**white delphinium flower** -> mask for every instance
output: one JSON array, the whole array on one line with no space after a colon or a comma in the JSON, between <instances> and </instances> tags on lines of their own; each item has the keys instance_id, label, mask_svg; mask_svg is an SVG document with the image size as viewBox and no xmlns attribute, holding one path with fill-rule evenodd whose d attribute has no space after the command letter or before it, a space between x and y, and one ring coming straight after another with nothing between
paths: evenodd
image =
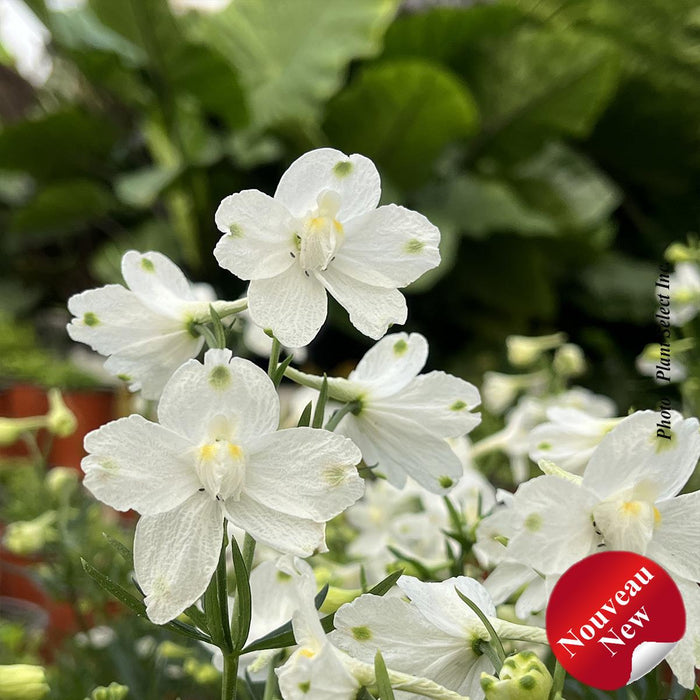
<instances>
[{"instance_id":1,"label":"white delphinium flower","mask_svg":"<svg viewBox=\"0 0 700 700\"><path fill-rule=\"evenodd\" d=\"M529 456L536 463L543 459L551 460L560 467L575 474L581 474L594 451L605 435L617 425L624 418L600 418L575 408L550 407L546 412L547 421L535 427L529 434Z\"/></svg>"},{"instance_id":2,"label":"white delphinium flower","mask_svg":"<svg viewBox=\"0 0 700 700\"><path fill-rule=\"evenodd\" d=\"M484 588L474 579L463 577L452 578L439 583L424 583L413 577L402 576L397 584L410 601L395 597L362 596L339 609L335 617L336 630L329 635L333 644L361 661L372 662L377 650L381 651L388 668L429 678L444 687L475 700L483 698L480 682L481 672L493 673L494 668L490 660L480 649L480 643L489 640L489 633L479 618L458 596L455 587L479 607L503 639L521 639L546 644L546 636L543 630L514 624L497 619L495 606Z\"/></svg>"},{"instance_id":3,"label":"white delphinium flower","mask_svg":"<svg viewBox=\"0 0 700 700\"><path fill-rule=\"evenodd\" d=\"M700 456L700 432L697 418L685 419L671 411L670 427L658 427L662 414L642 410L627 417L605 436L591 457L582 477L574 476L543 463L544 468L552 472L521 485L508 512L512 516L506 558L524 564L551 578L562 574L573 564L601 548L632 551L648 556L667 569L684 591L694 590L688 607L696 606L694 584L684 585L684 581L700 581L700 492L677 495L693 472ZM689 621L685 638L668 658L681 685L692 687L692 670L686 662L696 643L694 662L700 661L700 616L695 627Z\"/></svg>"},{"instance_id":4,"label":"white delphinium flower","mask_svg":"<svg viewBox=\"0 0 700 700\"><path fill-rule=\"evenodd\" d=\"M378 206L381 191L379 174L371 160L358 154L349 156L329 147L308 152L295 161L282 176L273 198L257 190L246 190L224 198L216 213L216 224L224 235L213 251L219 264L241 279L250 280L248 295L250 314L255 323L265 329L270 329L282 344L292 347L303 347L313 340L327 317L327 291L349 312L351 322L361 332L375 339L381 338L391 324L405 322L407 314L406 300L398 290L439 264L439 231L423 215L396 205Z\"/></svg>"},{"instance_id":5,"label":"white delphinium flower","mask_svg":"<svg viewBox=\"0 0 700 700\"><path fill-rule=\"evenodd\" d=\"M647 345L642 352L636 359L635 366L641 375L652 377L657 384L662 385L684 381L689 374L681 356L694 346L694 338L685 338L669 343L670 346L664 354L664 362L670 361L670 370L660 364L661 359L661 345L657 343ZM663 379L658 378L657 373L661 367Z\"/></svg>"},{"instance_id":6,"label":"white delphinium flower","mask_svg":"<svg viewBox=\"0 0 700 700\"><path fill-rule=\"evenodd\" d=\"M350 437L361 450L365 463L378 469L393 486L402 487L409 476L426 489L438 493L446 493L462 475L462 464L445 440L470 432L480 421L480 415L470 411L480 403L479 393L473 385L461 379L440 371L418 374L427 360L428 346L426 339L418 333L400 333L387 336L373 346L346 379L328 378L329 396L340 401L354 402L354 409L342 418L335 430ZM318 388L323 380L288 368L287 375L300 383Z\"/></svg>"},{"instance_id":7,"label":"white delphinium flower","mask_svg":"<svg viewBox=\"0 0 700 700\"><path fill-rule=\"evenodd\" d=\"M675 326L682 326L694 319L700 310L700 266L692 262L682 262L676 264L674 272L669 275L670 313L669 322Z\"/></svg>"},{"instance_id":8,"label":"white delphinium flower","mask_svg":"<svg viewBox=\"0 0 700 700\"><path fill-rule=\"evenodd\" d=\"M156 252L140 253L131 250L122 257L122 273L127 286L112 284L73 295L68 302L68 309L75 317L67 327L68 334L73 340L84 343L108 358L104 365L108 372L128 382L132 392L141 389L144 398L157 399L170 376L181 364L197 355L203 347L204 339L193 326L211 320L210 304L219 315L234 313L245 308L245 300L236 302L216 301L211 294L203 293L203 286L191 284L177 266L165 256Z\"/></svg>"},{"instance_id":9,"label":"white delphinium flower","mask_svg":"<svg viewBox=\"0 0 700 700\"><path fill-rule=\"evenodd\" d=\"M616 411L615 404L607 397L594 394L588 390L580 387L573 387L561 393L543 397L523 396L515 407L506 414L505 427L501 430L473 445L470 455L475 458L495 450L500 450L506 453L509 459L514 480L519 483L525 480L529 475L528 454L530 447L530 433L538 425L546 421L548 409L554 407L575 408L595 417L608 418L614 416Z\"/></svg>"},{"instance_id":10,"label":"white delphinium flower","mask_svg":"<svg viewBox=\"0 0 700 700\"><path fill-rule=\"evenodd\" d=\"M135 533L134 556L136 578L146 594L147 615L158 624L174 618L204 593L218 560L223 534L224 517L278 551L305 556L324 548L325 522L355 501L363 493L363 483L354 466L361 460L359 450L348 440L329 432L305 427L278 431L279 402L273 383L262 370L246 360L234 358L229 350L208 350L203 364L193 359L179 368L165 387L158 409L159 425L135 415L112 422L89 434L84 441L88 456L82 460L86 487L99 499L118 510L133 509L142 514Z\"/></svg>"},{"instance_id":11,"label":"white delphinium flower","mask_svg":"<svg viewBox=\"0 0 700 700\"><path fill-rule=\"evenodd\" d=\"M547 381L546 372L538 372L512 375L488 370L484 375L481 390L484 407L492 414L499 415L512 405L521 391L536 394L542 393L546 387Z\"/></svg>"}]
</instances>

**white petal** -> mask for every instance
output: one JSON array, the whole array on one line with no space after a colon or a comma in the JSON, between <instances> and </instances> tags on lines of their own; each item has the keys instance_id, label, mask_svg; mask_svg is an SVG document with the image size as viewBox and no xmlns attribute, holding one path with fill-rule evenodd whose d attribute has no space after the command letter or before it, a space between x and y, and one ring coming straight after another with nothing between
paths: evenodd
<instances>
[{"instance_id":1,"label":"white petal","mask_svg":"<svg viewBox=\"0 0 700 700\"><path fill-rule=\"evenodd\" d=\"M496 617L496 608L485 588L475 580L464 576L454 577L438 583L427 583L410 576L402 576L396 583L426 619L449 635L463 639L471 635L489 637L477 615L459 597L455 590L456 587L467 597L488 617Z\"/></svg>"},{"instance_id":2,"label":"white petal","mask_svg":"<svg viewBox=\"0 0 700 700\"><path fill-rule=\"evenodd\" d=\"M656 504L660 521L656 524L651 541L645 554L656 561L674 574L700 582L700 490L692 493L679 496Z\"/></svg>"},{"instance_id":3,"label":"white petal","mask_svg":"<svg viewBox=\"0 0 700 700\"><path fill-rule=\"evenodd\" d=\"M541 476L521 485L516 493L513 507L523 524L508 543L507 556L528 565L544 574L563 573L567 568L594 551L599 541L592 524L592 512L597 500L589 491L556 476Z\"/></svg>"},{"instance_id":4,"label":"white petal","mask_svg":"<svg viewBox=\"0 0 700 700\"><path fill-rule=\"evenodd\" d=\"M519 562L509 561L506 560L499 563L488 575L484 582L484 587L494 602L494 603L499 604L505 601L514 593L519 589L527 585L540 578L536 572L529 567Z\"/></svg>"},{"instance_id":5,"label":"white petal","mask_svg":"<svg viewBox=\"0 0 700 700\"><path fill-rule=\"evenodd\" d=\"M277 670L280 691L284 700L354 700L360 685L345 667L337 652L330 643L325 643L318 652L313 653L306 649L298 649L281 668Z\"/></svg>"},{"instance_id":6,"label":"white petal","mask_svg":"<svg viewBox=\"0 0 700 700\"><path fill-rule=\"evenodd\" d=\"M73 296L68 300L68 309L75 317L67 327L68 334L75 341L85 343L103 355L109 355L131 345L166 334L182 330L182 324L178 321L153 311L148 307L132 292L119 285L107 285L100 288L89 290Z\"/></svg>"},{"instance_id":7,"label":"white petal","mask_svg":"<svg viewBox=\"0 0 700 700\"><path fill-rule=\"evenodd\" d=\"M439 243L440 232L424 215L393 204L379 208L347 222L344 229L345 239L331 266L349 276L371 285L383 287L404 287L440 263Z\"/></svg>"},{"instance_id":8,"label":"white petal","mask_svg":"<svg viewBox=\"0 0 700 700\"><path fill-rule=\"evenodd\" d=\"M192 497L176 508L166 513L144 516L137 523L134 545L134 563L136 579L146 595L145 601L149 618L158 625L173 619L203 595L217 565L223 536L223 517L220 504L204 493L195 493Z\"/></svg>"},{"instance_id":9,"label":"white petal","mask_svg":"<svg viewBox=\"0 0 700 700\"><path fill-rule=\"evenodd\" d=\"M245 490L256 500L275 510L299 517L320 521L326 521L343 511L363 495L365 482L359 475L355 467L361 460L360 450L348 439L324 430L309 428L295 428L280 431L266 435L249 446Z\"/></svg>"},{"instance_id":10,"label":"white petal","mask_svg":"<svg viewBox=\"0 0 700 700\"><path fill-rule=\"evenodd\" d=\"M169 314L176 318L185 301L197 301L197 297L187 279L182 272L171 260L161 253L155 252L139 253L135 251L128 251L122 258L122 272L124 279L128 286L140 299L143 303L155 311Z\"/></svg>"},{"instance_id":11,"label":"white petal","mask_svg":"<svg viewBox=\"0 0 700 700\"><path fill-rule=\"evenodd\" d=\"M351 323L362 333L374 339L379 339L385 334L390 325L405 323L407 316L406 298L396 289L374 286L356 280L330 266L327 270L315 273L329 292L348 312Z\"/></svg>"},{"instance_id":12,"label":"white petal","mask_svg":"<svg viewBox=\"0 0 700 700\"><path fill-rule=\"evenodd\" d=\"M202 337L194 338L187 330L159 336L125 347L113 354L105 363L104 369L128 382L131 391L141 390L144 399L156 399L160 397L164 387L174 372L185 362L198 354L204 342Z\"/></svg>"},{"instance_id":13,"label":"white petal","mask_svg":"<svg viewBox=\"0 0 700 700\"><path fill-rule=\"evenodd\" d=\"M243 492L239 501L230 499L225 502L226 515L233 524L245 530L255 539L281 552L307 557L317 551L327 551L325 545L325 524L293 516L277 511L259 503Z\"/></svg>"},{"instance_id":14,"label":"white petal","mask_svg":"<svg viewBox=\"0 0 700 700\"><path fill-rule=\"evenodd\" d=\"M220 266L242 279L246 280L268 278L282 273L294 263L293 254L296 250L295 237L295 220L281 203L257 190L246 190L226 197L219 205L215 217L217 227L224 235L215 246L214 255Z\"/></svg>"},{"instance_id":15,"label":"white petal","mask_svg":"<svg viewBox=\"0 0 700 700\"><path fill-rule=\"evenodd\" d=\"M654 512L653 505L646 501L633 501L612 500L602 502L594 507L593 511L596 527L601 533L608 549L631 551L644 554L652 535L654 524Z\"/></svg>"},{"instance_id":16,"label":"white petal","mask_svg":"<svg viewBox=\"0 0 700 700\"><path fill-rule=\"evenodd\" d=\"M373 411L391 413L414 421L430 432L444 438L461 436L469 432L480 423L481 416L469 412L480 403L479 391L469 382L440 371L434 371L415 378L403 389L389 397L370 402Z\"/></svg>"},{"instance_id":17,"label":"white petal","mask_svg":"<svg viewBox=\"0 0 700 700\"><path fill-rule=\"evenodd\" d=\"M264 329L270 329L282 344L289 347L303 347L314 339L326 319L327 311L327 296L323 285L312 275L307 276L300 266L295 263L283 273L269 279L260 279L251 281L248 292L249 313L254 322Z\"/></svg>"},{"instance_id":18,"label":"white petal","mask_svg":"<svg viewBox=\"0 0 700 700\"><path fill-rule=\"evenodd\" d=\"M362 661L372 664L377 649L381 649L387 667L394 670L422 676L429 666L460 647L468 658L472 653L464 639L456 639L426 619L415 606L397 597L382 597L364 594L351 603L342 606L337 612L334 619L335 631L328 636L334 645Z\"/></svg>"},{"instance_id":19,"label":"white petal","mask_svg":"<svg viewBox=\"0 0 700 700\"><path fill-rule=\"evenodd\" d=\"M273 384L265 372L249 361L241 358L232 358L231 350L209 350L205 356L203 364L195 360L191 360L179 368L165 387L158 408L158 415L160 423L171 430L187 437L195 444L214 440L218 437L234 442L244 442L276 430L279 422L279 400ZM219 429L227 431L225 436L213 435L210 431Z\"/></svg>"},{"instance_id":20,"label":"white petal","mask_svg":"<svg viewBox=\"0 0 700 700\"><path fill-rule=\"evenodd\" d=\"M150 422L137 414L108 423L85 436L85 449L89 454L80 463L85 474L84 485L100 500L118 510L125 511L131 509L148 514L165 512L180 505L198 489L200 485L187 453L191 446L186 440L157 424Z\"/></svg>"},{"instance_id":21,"label":"white petal","mask_svg":"<svg viewBox=\"0 0 700 700\"><path fill-rule=\"evenodd\" d=\"M362 358L355 369L349 376L349 380L361 383L371 384L373 398L390 396L408 385L416 376L424 366L428 355L428 342L420 333L394 333L385 337L374 345Z\"/></svg>"},{"instance_id":22,"label":"white petal","mask_svg":"<svg viewBox=\"0 0 700 700\"><path fill-rule=\"evenodd\" d=\"M686 614L686 631L678 645L671 650L666 659L678 681L684 688L693 688L695 684L695 668L700 666L700 588L695 581L689 581L682 579L674 578L682 596Z\"/></svg>"},{"instance_id":23,"label":"white petal","mask_svg":"<svg viewBox=\"0 0 700 700\"><path fill-rule=\"evenodd\" d=\"M378 413L366 407L358 417L348 413L339 425L337 431L350 437L359 447L367 464L371 466L378 463L378 470L385 475L390 483L399 488L405 484L406 474L433 493L446 493L457 481L463 473L461 462L445 440L424 429L420 424L389 413Z\"/></svg>"},{"instance_id":24,"label":"white petal","mask_svg":"<svg viewBox=\"0 0 700 700\"><path fill-rule=\"evenodd\" d=\"M673 439L666 439L657 435L662 418L660 412L642 411L630 415L605 436L593 454L584 473L583 485L594 492L603 500L610 496L644 484L647 489L654 492L654 500L663 500L677 494L691 475L700 456L700 434L698 420L694 418L683 420L678 412L671 412L670 429L664 429Z\"/></svg>"},{"instance_id":25,"label":"white petal","mask_svg":"<svg viewBox=\"0 0 700 700\"><path fill-rule=\"evenodd\" d=\"M308 152L293 162L281 178L275 194L275 199L280 202L297 217L302 217L317 206L317 197L323 190L331 190L340 194L340 208L336 217L342 222L376 208L381 195L380 177L372 161L365 157L357 154L348 156L337 150L329 148L323 148Z\"/></svg>"}]
</instances>

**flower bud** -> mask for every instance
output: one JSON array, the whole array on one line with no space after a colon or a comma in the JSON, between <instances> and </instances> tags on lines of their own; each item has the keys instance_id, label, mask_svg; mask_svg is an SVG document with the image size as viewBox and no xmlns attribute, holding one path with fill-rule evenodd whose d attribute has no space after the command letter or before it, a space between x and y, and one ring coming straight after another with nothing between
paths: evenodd
<instances>
[{"instance_id":1,"label":"flower bud","mask_svg":"<svg viewBox=\"0 0 700 700\"><path fill-rule=\"evenodd\" d=\"M44 667L22 664L15 665L0 665L0 699L5 700L39 700L45 697L50 690L46 680Z\"/></svg>"},{"instance_id":2,"label":"flower bud","mask_svg":"<svg viewBox=\"0 0 700 700\"><path fill-rule=\"evenodd\" d=\"M108 686L101 686L94 689L89 697L84 700L123 700L129 694L129 687L113 682Z\"/></svg>"},{"instance_id":3,"label":"flower bud","mask_svg":"<svg viewBox=\"0 0 700 700\"><path fill-rule=\"evenodd\" d=\"M0 418L0 447L11 445L19 440L24 432L41 428L45 423L44 417L32 417L30 418Z\"/></svg>"},{"instance_id":4,"label":"flower bud","mask_svg":"<svg viewBox=\"0 0 700 700\"><path fill-rule=\"evenodd\" d=\"M64 499L69 497L74 491L77 485L79 478L78 472L74 468L57 466L49 470L45 478L45 485L49 493L56 499Z\"/></svg>"},{"instance_id":5,"label":"flower bud","mask_svg":"<svg viewBox=\"0 0 700 700\"><path fill-rule=\"evenodd\" d=\"M546 667L533 651L525 651L505 659L498 678L485 673L481 673L481 685L487 700L547 700L552 684L552 677Z\"/></svg>"},{"instance_id":6,"label":"flower bud","mask_svg":"<svg viewBox=\"0 0 700 700\"><path fill-rule=\"evenodd\" d=\"M48 511L30 521L17 521L8 525L3 536L3 545L11 553L22 556L34 554L42 549L48 542L56 539L56 533L53 527L56 519L56 511Z\"/></svg>"},{"instance_id":7,"label":"flower bud","mask_svg":"<svg viewBox=\"0 0 700 700\"><path fill-rule=\"evenodd\" d=\"M673 243L665 250L665 259L672 263L691 262L700 260L699 252L681 243Z\"/></svg>"},{"instance_id":8,"label":"flower bud","mask_svg":"<svg viewBox=\"0 0 700 700\"><path fill-rule=\"evenodd\" d=\"M522 367L530 365L537 361L543 352L557 348L567 339L564 333L556 333L550 335L534 337L515 335L509 336L506 341L508 361L515 367Z\"/></svg>"},{"instance_id":9,"label":"flower bud","mask_svg":"<svg viewBox=\"0 0 700 700\"><path fill-rule=\"evenodd\" d=\"M328 614L335 612L344 604L351 602L362 594L362 589L344 589L331 586L328 590L326 597L320 608L321 612Z\"/></svg>"},{"instance_id":10,"label":"flower bud","mask_svg":"<svg viewBox=\"0 0 700 700\"><path fill-rule=\"evenodd\" d=\"M48 398L49 400L49 411L46 417L47 421L47 427L50 432L59 437L66 437L72 434L77 428L77 418L64 403L62 395L58 389L54 388L49 390Z\"/></svg>"},{"instance_id":11,"label":"flower bud","mask_svg":"<svg viewBox=\"0 0 700 700\"><path fill-rule=\"evenodd\" d=\"M583 374L586 368L586 363L583 351L579 346L572 343L566 343L555 351L553 362L554 371L559 375L563 377L574 377Z\"/></svg>"},{"instance_id":12,"label":"flower bud","mask_svg":"<svg viewBox=\"0 0 700 700\"><path fill-rule=\"evenodd\" d=\"M488 371L484 375L481 391L482 401L487 410L496 415L500 415L504 411L513 404L521 388L521 386L517 376L509 375L497 372Z\"/></svg>"}]
</instances>

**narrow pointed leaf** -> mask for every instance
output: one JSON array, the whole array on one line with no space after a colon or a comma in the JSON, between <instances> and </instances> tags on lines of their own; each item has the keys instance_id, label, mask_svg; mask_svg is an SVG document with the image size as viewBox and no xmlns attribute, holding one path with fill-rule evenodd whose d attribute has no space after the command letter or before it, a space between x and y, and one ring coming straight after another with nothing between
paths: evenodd
<instances>
[{"instance_id":1,"label":"narrow pointed leaf","mask_svg":"<svg viewBox=\"0 0 700 700\"><path fill-rule=\"evenodd\" d=\"M231 542L233 561L236 579L236 588L237 594L235 611L237 616L234 621L235 627L235 635L233 640L234 648L237 651L243 648L247 639L250 628L252 613L252 605L250 585L250 575L242 555L235 537L231 537Z\"/></svg>"},{"instance_id":2,"label":"narrow pointed leaf","mask_svg":"<svg viewBox=\"0 0 700 700\"><path fill-rule=\"evenodd\" d=\"M102 532L103 535L109 544L131 567L133 570L133 556L131 550L121 542L112 537L108 533Z\"/></svg>"},{"instance_id":3,"label":"narrow pointed leaf","mask_svg":"<svg viewBox=\"0 0 700 700\"><path fill-rule=\"evenodd\" d=\"M298 427L309 427L311 418L312 406L312 402L309 402L304 409L299 419L298 423Z\"/></svg>"},{"instance_id":4,"label":"narrow pointed leaf","mask_svg":"<svg viewBox=\"0 0 700 700\"><path fill-rule=\"evenodd\" d=\"M293 354L290 354L279 364L275 370L272 375L272 379L275 387L278 387L284 375L285 370L289 367L293 359Z\"/></svg>"},{"instance_id":5,"label":"narrow pointed leaf","mask_svg":"<svg viewBox=\"0 0 700 700\"><path fill-rule=\"evenodd\" d=\"M316 406L311 427L316 428L322 428L323 426L324 415L328 397L328 387L327 376L324 372L324 377L319 396Z\"/></svg>"},{"instance_id":6,"label":"narrow pointed leaf","mask_svg":"<svg viewBox=\"0 0 700 700\"><path fill-rule=\"evenodd\" d=\"M380 700L395 700L395 696L391 685L386 666L380 651L377 650L374 660L374 664L376 684Z\"/></svg>"}]
</instances>

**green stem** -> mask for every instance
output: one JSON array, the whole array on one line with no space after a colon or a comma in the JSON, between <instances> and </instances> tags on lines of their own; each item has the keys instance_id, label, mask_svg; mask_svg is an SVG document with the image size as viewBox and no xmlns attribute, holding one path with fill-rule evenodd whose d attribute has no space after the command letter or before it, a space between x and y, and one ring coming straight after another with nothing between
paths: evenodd
<instances>
[{"instance_id":1,"label":"green stem","mask_svg":"<svg viewBox=\"0 0 700 700\"><path fill-rule=\"evenodd\" d=\"M342 419L346 414L355 410L359 407L360 403L357 400L346 404L339 409L335 411L326 424L325 429L332 432L338 425Z\"/></svg>"},{"instance_id":2,"label":"green stem","mask_svg":"<svg viewBox=\"0 0 700 700\"><path fill-rule=\"evenodd\" d=\"M272 344L268 366L268 375L272 378L274 373L278 366L281 347L280 342L273 335L272 340Z\"/></svg>"},{"instance_id":3,"label":"green stem","mask_svg":"<svg viewBox=\"0 0 700 700\"><path fill-rule=\"evenodd\" d=\"M237 693L237 681L239 658L237 654L224 654L224 666L222 680L221 700L235 700Z\"/></svg>"},{"instance_id":4,"label":"green stem","mask_svg":"<svg viewBox=\"0 0 700 700\"><path fill-rule=\"evenodd\" d=\"M554 671L552 687L549 696L549 700L553 700L562 692L566 675L566 671L557 658Z\"/></svg>"}]
</instances>

